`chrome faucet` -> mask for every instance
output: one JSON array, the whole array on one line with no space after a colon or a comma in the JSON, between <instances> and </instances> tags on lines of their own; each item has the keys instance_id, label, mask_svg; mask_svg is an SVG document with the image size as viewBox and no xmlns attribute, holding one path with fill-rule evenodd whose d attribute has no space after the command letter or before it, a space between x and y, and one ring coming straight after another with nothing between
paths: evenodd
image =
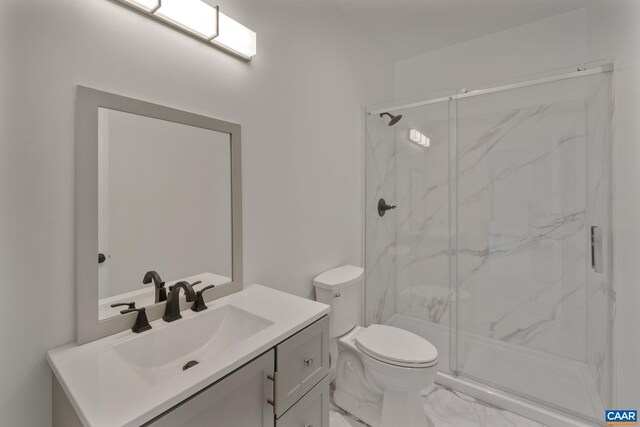
<instances>
[{"instance_id":1,"label":"chrome faucet","mask_svg":"<svg viewBox=\"0 0 640 427\"><path fill-rule=\"evenodd\" d=\"M171 287L167 297L165 312L163 319L167 322L172 322L181 318L180 309L180 289L184 290L187 302L193 302L196 298L196 294L193 289L191 284L185 281L180 281Z\"/></svg>"}]
</instances>

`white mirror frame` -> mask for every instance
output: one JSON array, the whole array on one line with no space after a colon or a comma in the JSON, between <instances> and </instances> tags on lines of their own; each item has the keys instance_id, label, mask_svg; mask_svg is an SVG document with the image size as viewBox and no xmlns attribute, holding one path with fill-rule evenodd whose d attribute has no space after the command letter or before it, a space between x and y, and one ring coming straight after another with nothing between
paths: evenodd
<instances>
[{"instance_id":1,"label":"white mirror frame","mask_svg":"<svg viewBox=\"0 0 640 427\"><path fill-rule=\"evenodd\" d=\"M231 143L232 281L209 290L204 295L206 302L243 290L242 265L241 125L162 106L85 87L77 86L75 178L76 192L75 214L76 274L76 342L80 345L131 328L136 318L136 312L107 319L99 320L98 305L99 286L98 277L98 117L99 107L206 129L229 134ZM146 307L147 316L150 322L163 317L165 302ZM181 301L181 310L189 308L191 304L186 302L183 297Z\"/></svg>"}]
</instances>

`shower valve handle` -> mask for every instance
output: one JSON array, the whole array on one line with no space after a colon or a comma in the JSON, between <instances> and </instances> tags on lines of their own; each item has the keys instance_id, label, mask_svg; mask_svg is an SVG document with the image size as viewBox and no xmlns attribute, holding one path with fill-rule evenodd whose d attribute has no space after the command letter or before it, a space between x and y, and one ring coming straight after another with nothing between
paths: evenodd
<instances>
[{"instance_id":1,"label":"shower valve handle","mask_svg":"<svg viewBox=\"0 0 640 427\"><path fill-rule=\"evenodd\" d=\"M378 213L381 218L385 215L386 211L396 209L397 205L388 205L385 200L381 198L378 203Z\"/></svg>"}]
</instances>

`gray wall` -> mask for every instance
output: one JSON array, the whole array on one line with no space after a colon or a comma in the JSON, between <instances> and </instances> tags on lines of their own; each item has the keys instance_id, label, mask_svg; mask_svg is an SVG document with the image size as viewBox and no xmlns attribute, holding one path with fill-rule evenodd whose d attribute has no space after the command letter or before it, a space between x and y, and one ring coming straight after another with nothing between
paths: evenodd
<instances>
[{"instance_id":1,"label":"gray wall","mask_svg":"<svg viewBox=\"0 0 640 427\"><path fill-rule=\"evenodd\" d=\"M241 0L220 4L227 13L258 33L259 55L248 65L106 0L0 0L0 270L5 298L15 299L16 304L5 303L0 319L1 364L0 369L0 425L15 427L45 427L50 424L51 375L44 359L45 350L74 340L74 167L75 85L80 84L243 124L244 245L245 283L258 282L303 296L312 296L311 280L317 273L343 263L362 263L361 178L361 106L392 99L393 65L377 48L351 30L351 25L328 0Z\"/></svg>"}]
</instances>

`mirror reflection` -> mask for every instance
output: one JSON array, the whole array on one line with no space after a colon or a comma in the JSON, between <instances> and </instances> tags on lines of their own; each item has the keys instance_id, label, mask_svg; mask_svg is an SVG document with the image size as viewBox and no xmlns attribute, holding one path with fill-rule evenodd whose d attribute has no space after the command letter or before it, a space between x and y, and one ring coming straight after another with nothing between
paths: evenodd
<instances>
[{"instance_id":1,"label":"mirror reflection","mask_svg":"<svg viewBox=\"0 0 640 427\"><path fill-rule=\"evenodd\" d=\"M149 306L166 298L169 286L183 280L193 284L195 290L230 282L232 278L231 181L231 142L229 134L133 114L101 108L99 112L99 201L99 260L99 316L100 320L119 315L130 303L138 307Z\"/></svg>"}]
</instances>

